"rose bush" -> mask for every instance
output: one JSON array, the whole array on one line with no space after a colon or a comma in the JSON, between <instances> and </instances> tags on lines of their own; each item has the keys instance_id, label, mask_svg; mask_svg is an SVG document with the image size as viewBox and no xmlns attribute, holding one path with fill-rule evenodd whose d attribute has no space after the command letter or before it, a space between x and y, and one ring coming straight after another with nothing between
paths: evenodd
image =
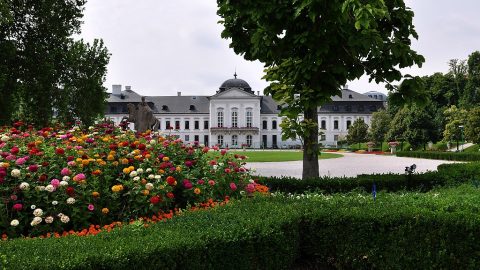
<instances>
[{"instance_id":1,"label":"rose bush","mask_svg":"<svg viewBox=\"0 0 480 270\"><path fill-rule=\"evenodd\" d=\"M19 236L35 236L50 232L58 232L87 228L92 224L108 224L115 221L123 221L156 214L161 211L166 211L212 200L222 201L227 197L238 197L265 191L257 188L244 164L245 156L233 155L216 147L210 148L195 143L186 145L179 139L154 133L135 134L129 131L124 131L110 124L100 124L83 132L78 126L70 129L48 128L38 130L22 125L0 128L0 210L2 214L0 218L0 232L12 237Z\"/></svg>"}]
</instances>

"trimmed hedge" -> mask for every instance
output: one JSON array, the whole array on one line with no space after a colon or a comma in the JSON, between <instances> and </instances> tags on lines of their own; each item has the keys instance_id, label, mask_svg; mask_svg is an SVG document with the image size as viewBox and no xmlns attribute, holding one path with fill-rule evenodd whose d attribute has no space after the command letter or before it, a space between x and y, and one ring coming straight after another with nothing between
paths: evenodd
<instances>
[{"instance_id":1,"label":"trimmed hedge","mask_svg":"<svg viewBox=\"0 0 480 270\"><path fill-rule=\"evenodd\" d=\"M131 225L122 229L93 237L71 237L52 239L11 240L0 244L0 254L6 255L6 269L237 269L303 269L307 268L388 269L475 269L480 263L478 252L480 248L480 197L476 188L464 187L457 191L421 194L393 194L379 193L375 203L369 194L352 194L341 196L310 195L299 199L282 197L258 198L233 203L227 206L205 211L194 212L145 229L141 226Z\"/></svg>"},{"instance_id":2,"label":"trimmed hedge","mask_svg":"<svg viewBox=\"0 0 480 270\"><path fill-rule=\"evenodd\" d=\"M438 166L438 171L431 172L427 172L420 174L405 175L401 174L387 174L359 175L356 177L324 177L307 179L303 180L292 177L259 177L257 182L269 187L271 191L278 191L292 193L300 193L317 191L321 191L325 193L342 193L357 190L371 191L375 182L377 190L383 190L393 192L403 190L418 190L424 192L438 186L456 186L468 182L474 182L478 180L480 185L480 162L472 163L444 164Z\"/></svg>"},{"instance_id":3,"label":"trimmed hedge","mask_svg":"<svg viewBox=\"0 0 480 270\"><path fill-rule=\"evenodd\" d=\"M420 158L431 159L444 160L467 161L480 161L480 153L464 152L446 152L426 151L400 151L395 154L399 157L407 157Z\"/></svg>"}]
</instances>

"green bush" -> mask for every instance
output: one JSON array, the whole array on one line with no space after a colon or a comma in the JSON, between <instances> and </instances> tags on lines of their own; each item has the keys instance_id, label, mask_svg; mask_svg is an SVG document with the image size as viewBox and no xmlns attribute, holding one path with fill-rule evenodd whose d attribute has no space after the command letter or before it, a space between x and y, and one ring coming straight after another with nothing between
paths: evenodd
<instances>
[{"instance_id":1,"label":"green bush","mask_svg":"<svg viewBox=\"0 0 480 270\"><path fill-rule=\"evenodd\" d=\"M480 149L480 145L478 144L474 144L476 145L473 145L464 149L464 152L471 153L479 153Z\"/></svg>"},{"instance_id":2,"label":"green bush","mask_svg":"<svg viewBox=\"0 0 480 270\"><path fill-rule=\"evenodd\" d=\"M400 151L395 154L399 157L410 157L419 158L432 159L445 160L466 161L480 161L480 153L457 152L446 152L426 151Z\"/></svg>"},{"instance_id":3,"label":"green bush","mask_svg":"<svg viewBox=\"0 0 480 270\"><path fill-rule=\"evenodd\" d=\"M0 243L0 255L4 255L7 269L206 269L291 269L299 266L316 269L334 268L345 269L428 269L432 268L449 269L475 269L480 263L478 252L480 248L480 197L477 189L470 186L464 186L456 189L440 190L424 194L414 193L399 194L379 193L375 202L369 193L353 193L340 196L329 196L314 194L290 197L278 195L272 197L238 201L226 206L206 211L189 212L164 223L159 223L145 229L141 224L134 224L121 229L91 237L69 237L57 239L17 239Z\"/></svg>"}]
</instances>

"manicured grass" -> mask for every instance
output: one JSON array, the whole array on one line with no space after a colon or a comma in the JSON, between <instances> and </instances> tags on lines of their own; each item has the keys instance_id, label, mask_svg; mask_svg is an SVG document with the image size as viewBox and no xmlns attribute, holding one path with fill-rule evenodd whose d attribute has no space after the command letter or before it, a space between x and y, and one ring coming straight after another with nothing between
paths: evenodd
<instances>
[{"instance_id":1,"label":"manicured grass","mask_svg":"<svg viewBox=\"0 0 480 270\"><path fill-rule=\"evenodd\" d=\"M248 157L247 162L273 162L292 161L303 160L303 152L299 151L229 151L232 153L246 156ZM319 159L323 159L338 158L344 156L340 154L328 153L322 153L319 155Z\"/></svg>"}]
</instances>

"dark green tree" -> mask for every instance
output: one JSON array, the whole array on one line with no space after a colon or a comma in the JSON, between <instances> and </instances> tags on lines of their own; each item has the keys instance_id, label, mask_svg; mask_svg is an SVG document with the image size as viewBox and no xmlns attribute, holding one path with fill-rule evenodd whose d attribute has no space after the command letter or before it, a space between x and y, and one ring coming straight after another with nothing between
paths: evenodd
<instances>
[{"instance_id":1,"label":"dark green tree","mask_svg":"<svg viewBox=\"0 0 480 270\"><path fill-rule=\"evenodd\" d=\"M469 110L467 120L465 126L465 137L467 140L477 144L480 144L480 107L477 106Z\"/></svg>"},{"instance_id":2,"label":"dark green tree","mask_svg":"<svg viewBox=\"0 0 480 270\"><path fill-rule=\"evenodd\" d=\"M363 118L357 118L353 123L348 130L348 133L346 139L349 144L358 143L360 149L360 143L365 142L367 141L368 131L368 125L364 122Z\"/></svg>"},{"instance_id":3,"label":"dark green tree","mask_svg":"<svg viewBox=\"0 0 480 270\"><path fill-rule=\"evenodd\" d=\"M462 103L463 107L468 108L478 105L480 102L480 51L476 51L469 55L467 62L468 70L468 79L463 96Z\"/></svg>"},{"instance_id":4,"label":"dark green tree","mask_svg":"<svg viewBox=\"0 0 480 270\"><path fill-rule=\"evenodd\" d=\"M268 0L264 1L250 0L235 1L217 0L218 12L222 19L220 23L224 26L222 37L231 40L230 46L238 54L242 55L248 60L258 60L265 64L265 79L271 83L264 92L271 95L278 101L288 104L282 111L282 115L294 121L299 114L303 114L304 128L297 129L304 142L303 177L318 177L318 122L317 107L330 100L331 96L339 94L342 85L365 74L377 82L391 82L402 79L401 68L423 63L425 59L410 48L411 43L410 38L417 38L412 21L414 13L401 1L365 0Z\"/></svg>"},{"instance_id":5,"label":"dark green tree","mask_svg":"<svg viewBox=\"0 0 480 270\"><path fill-rule=\"evenodd\" d=\"M368 135L369 139L378 144L379 143L383 143L386 137L386 135L390 127L390 123L392 122L392 119L387 111L383 110L378 110L380 111L375 112L372 114L371 123Z\"/></svg>"}]
</instances>

